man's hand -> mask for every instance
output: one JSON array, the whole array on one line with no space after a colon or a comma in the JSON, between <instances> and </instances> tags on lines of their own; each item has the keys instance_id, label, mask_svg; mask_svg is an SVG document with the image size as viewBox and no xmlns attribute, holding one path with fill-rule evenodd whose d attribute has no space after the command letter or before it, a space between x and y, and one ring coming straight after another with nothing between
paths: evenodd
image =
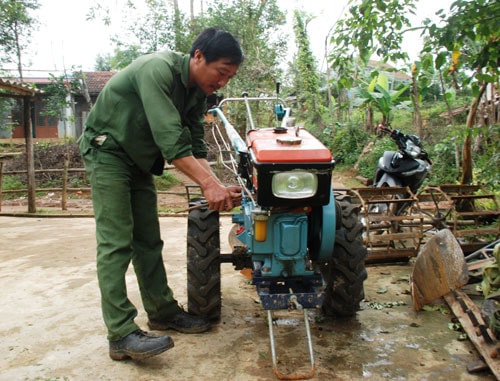
<instances>
[{"instance_id":1,"label":"man's hand","mask_svg":"<svg viewBox=\"0 0 500 381\"><path fill-rule=\"evenodd\" d=\"M221 211L229 211L238 205L240 205L242 194L242 188L239 186L224 186L215 178L211 176L200 183L205 198L208 204L209 209Z\"/></svg>"},{"instance_id":2,"label":"man's hand","mask_svg":"<svg viewBox=\"0 0 500 381\"><path fill-rule=\"evenodd\" d=\"M206 159L196 159L192 156L188 156L182 158L173 160L172 163L180 170L187 175L198 184L202 188L203 194L208 204L209 210L228 211L240 204L242 195L242 188L239 186L224 186L212 172Z\"/></svg>"}]
</instances>

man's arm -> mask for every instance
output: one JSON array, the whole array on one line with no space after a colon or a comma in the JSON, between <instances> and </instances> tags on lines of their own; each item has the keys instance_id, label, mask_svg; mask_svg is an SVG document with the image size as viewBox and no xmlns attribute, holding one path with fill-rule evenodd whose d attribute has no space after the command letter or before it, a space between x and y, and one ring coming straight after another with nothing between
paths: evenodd
<instances>
[{"instance_id":1,"label":"man's arm","mask_svg":"<svg viewBox=\"0 0 500 381\"><path fill-rule=\"evenodd\" d=\"M206 159L197 159L192 156L186 156L172 161L173 165L180 170L194 181L200 186L207 201L209 209L222 211L225 210L230 210L239 203L237 202L241 197L241 187L237 186L224 186L212 172Z\"/></svg>"}]
</instances>

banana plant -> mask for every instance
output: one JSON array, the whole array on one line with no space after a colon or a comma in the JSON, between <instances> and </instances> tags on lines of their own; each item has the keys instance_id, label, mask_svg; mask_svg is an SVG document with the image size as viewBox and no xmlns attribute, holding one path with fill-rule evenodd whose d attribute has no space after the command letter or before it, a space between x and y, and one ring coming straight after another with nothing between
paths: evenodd
<instances>
[{"instance_id":1,"label":"banana plant","mask_svg":"<svg viewBox=\"0 0 500 381\"><path fill-rule=\"evenodd\" d=\"M371 81L367 87L358 86L354 91L353 107L357 107L366 106L370 108L376 108L382 115L382 120L379 122L385 125L390 125L392 111L396 109L405 109L411 111L412 109L410 100L401 98L404 92L407 91L410 85L408 84L397 90L389 90L388 78L386 74L375 72Z\"/></svg>"}]
</instances>

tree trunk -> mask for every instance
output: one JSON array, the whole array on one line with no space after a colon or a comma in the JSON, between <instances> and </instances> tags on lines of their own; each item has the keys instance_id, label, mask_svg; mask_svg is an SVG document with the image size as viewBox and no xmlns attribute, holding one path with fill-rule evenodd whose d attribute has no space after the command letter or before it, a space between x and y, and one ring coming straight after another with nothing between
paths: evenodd
<instances>
[{"instance_id":1,"label":"tree trunk","mask_svg":"<svg viewBox=\"0 0 500 381\"><path fill-rule=\"evenodd\" d=\"M81 93L83 96L86 102L90 110L93 106L92 100L88 90L88 87L85 76L82 76L81 81Z\"/></svg>"},{"instance_id":2,"label":"tree trunk","mask_svg":"<svg viewBox=\"0 0 500 381\"><path fill-rule=\"evenodd\" d=\"M422 124L422 120L421 113L419 107L419 102L418 97L419 99L418 87L415 75L412 75L412 97L414 109L414 116L413 120L414 128L416 128L417 135L422 138L423 137Z\"/></svg>"},{"instance_id":3,"label":"tree trunk","mask_svg":"<svg viewBox=\"0 0 500 381\"><path fill-rule=\"evenodd\" d=\"M14 29L15 41L16 51L17 65L19 76L19 81L23 83L23 78L22 57L22 49L20 43L20 37L18 32L17 23L16 21Z\"/></svg>"},{"instance_id":4,"label":"tree trunk","mask_svg":"<svg viewBox=\"0 0 500 381\"><path fill-rule=\"evenodd\" d=\"M344 95L344 91L343 89L339 89L338 94L337 105L336 109L337 119L339 122L343 122L346 118L346 114L345 110L343 113L342 108L343 104L344 106L344 101L346 97ZM349 110L347 110L347 115L349 115Z\"/></svg>"},{"instance_id":5,"label":"tree trunk","mask_svg":"<svg viewBox=\"0 0 500 381\"><path fill-rule=\"evenodd\" d=\"M473 177L472 158L471 149L471 145L472 137L471 139L472 129L475 124L476 119L476 115L480 100L485 92L487 86L487 82L483 82L480 89L479 93L472 103L468 114L466 128L467 128L467 132L462 151L462 172L461 183L463 185L472 183Z\"/></svg>"},{"instance_id":6,"label":"tree trunk","mask_svg":"<svg viewBox=\"0 0 500 381\"><path fill-rule=\"evenodd\" d=\"M367 105L366 112L366 123L365 127L366 131L371 132L377 130L374 128L373 117L373 110L370 105Z\"/></svg>"},{"instance_id":7,"label":"tree trunk","mask_svg":"<svg viewBox=\"0 0 500 381\"><path fill-rule=\"evenodd\" d=\"M454 118L452 110L445 93L444 89L445 89L443 77L442 72L443 71L439 70L439 75L442 93L443 93L443 99L444 99L448 114L448 123L452 125L452 126L455 125L455 118ZM455 164L457 171L460 169L460 152L458 144L454 143L455 153Z\"/></svg>"},{"instance_id":8,"label":"tree trunk","mask_svg":"<svg viewBox=\"0 0 500 381\"><path fill-rule=\"evenodd\" d=\"M452 125L454 125L454 119L451 107L445 93L445 89L443 77L442 72L443 71L439 70L439 76L441 85L441 89L443 94L443 98L445 102L446 107L448 112L448 123Z\"/></svg>"}]
</instances>

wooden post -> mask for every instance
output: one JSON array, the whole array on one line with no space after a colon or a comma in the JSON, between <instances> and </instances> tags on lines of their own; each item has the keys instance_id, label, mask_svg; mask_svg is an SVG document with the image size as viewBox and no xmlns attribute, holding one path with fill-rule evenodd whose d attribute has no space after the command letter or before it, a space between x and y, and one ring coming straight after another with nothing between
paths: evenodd
<instances>
[{"instance_id":1,"label":"wooden post","mask_svg":"<svg viewBox=\"0 0 500 381\"><path fill-rule=\"evenodd\" d=\"M26 147L27 159L27 174L28 196L28 213L36 213L36 191L34 161L33 138L33 131L30 108L31 100L31 96L23 96L24 103L24 127Z\"/></svg>"},{"instance_id":2,"label":"wooden post","mask_svg":"<svg viewBox=\"0 0 500 381\"><path fill-rule=\"evenodd\" d=\"M2 191L3 169L3 161L0 160L0 213L2 209Z\"/></svg>"},{"instance_id":3,"label":"wooden post","mask_svg":"<svg viewBox=\"0 0 500 381\"><path fill-rule=\"evenodd\" d=\"M61 206L62 210L66 211L67 209L67 182L68 174L69 160L65 160L64 163L63 173L62 180L61 204Z\"/></svg>"}]
</instances>

